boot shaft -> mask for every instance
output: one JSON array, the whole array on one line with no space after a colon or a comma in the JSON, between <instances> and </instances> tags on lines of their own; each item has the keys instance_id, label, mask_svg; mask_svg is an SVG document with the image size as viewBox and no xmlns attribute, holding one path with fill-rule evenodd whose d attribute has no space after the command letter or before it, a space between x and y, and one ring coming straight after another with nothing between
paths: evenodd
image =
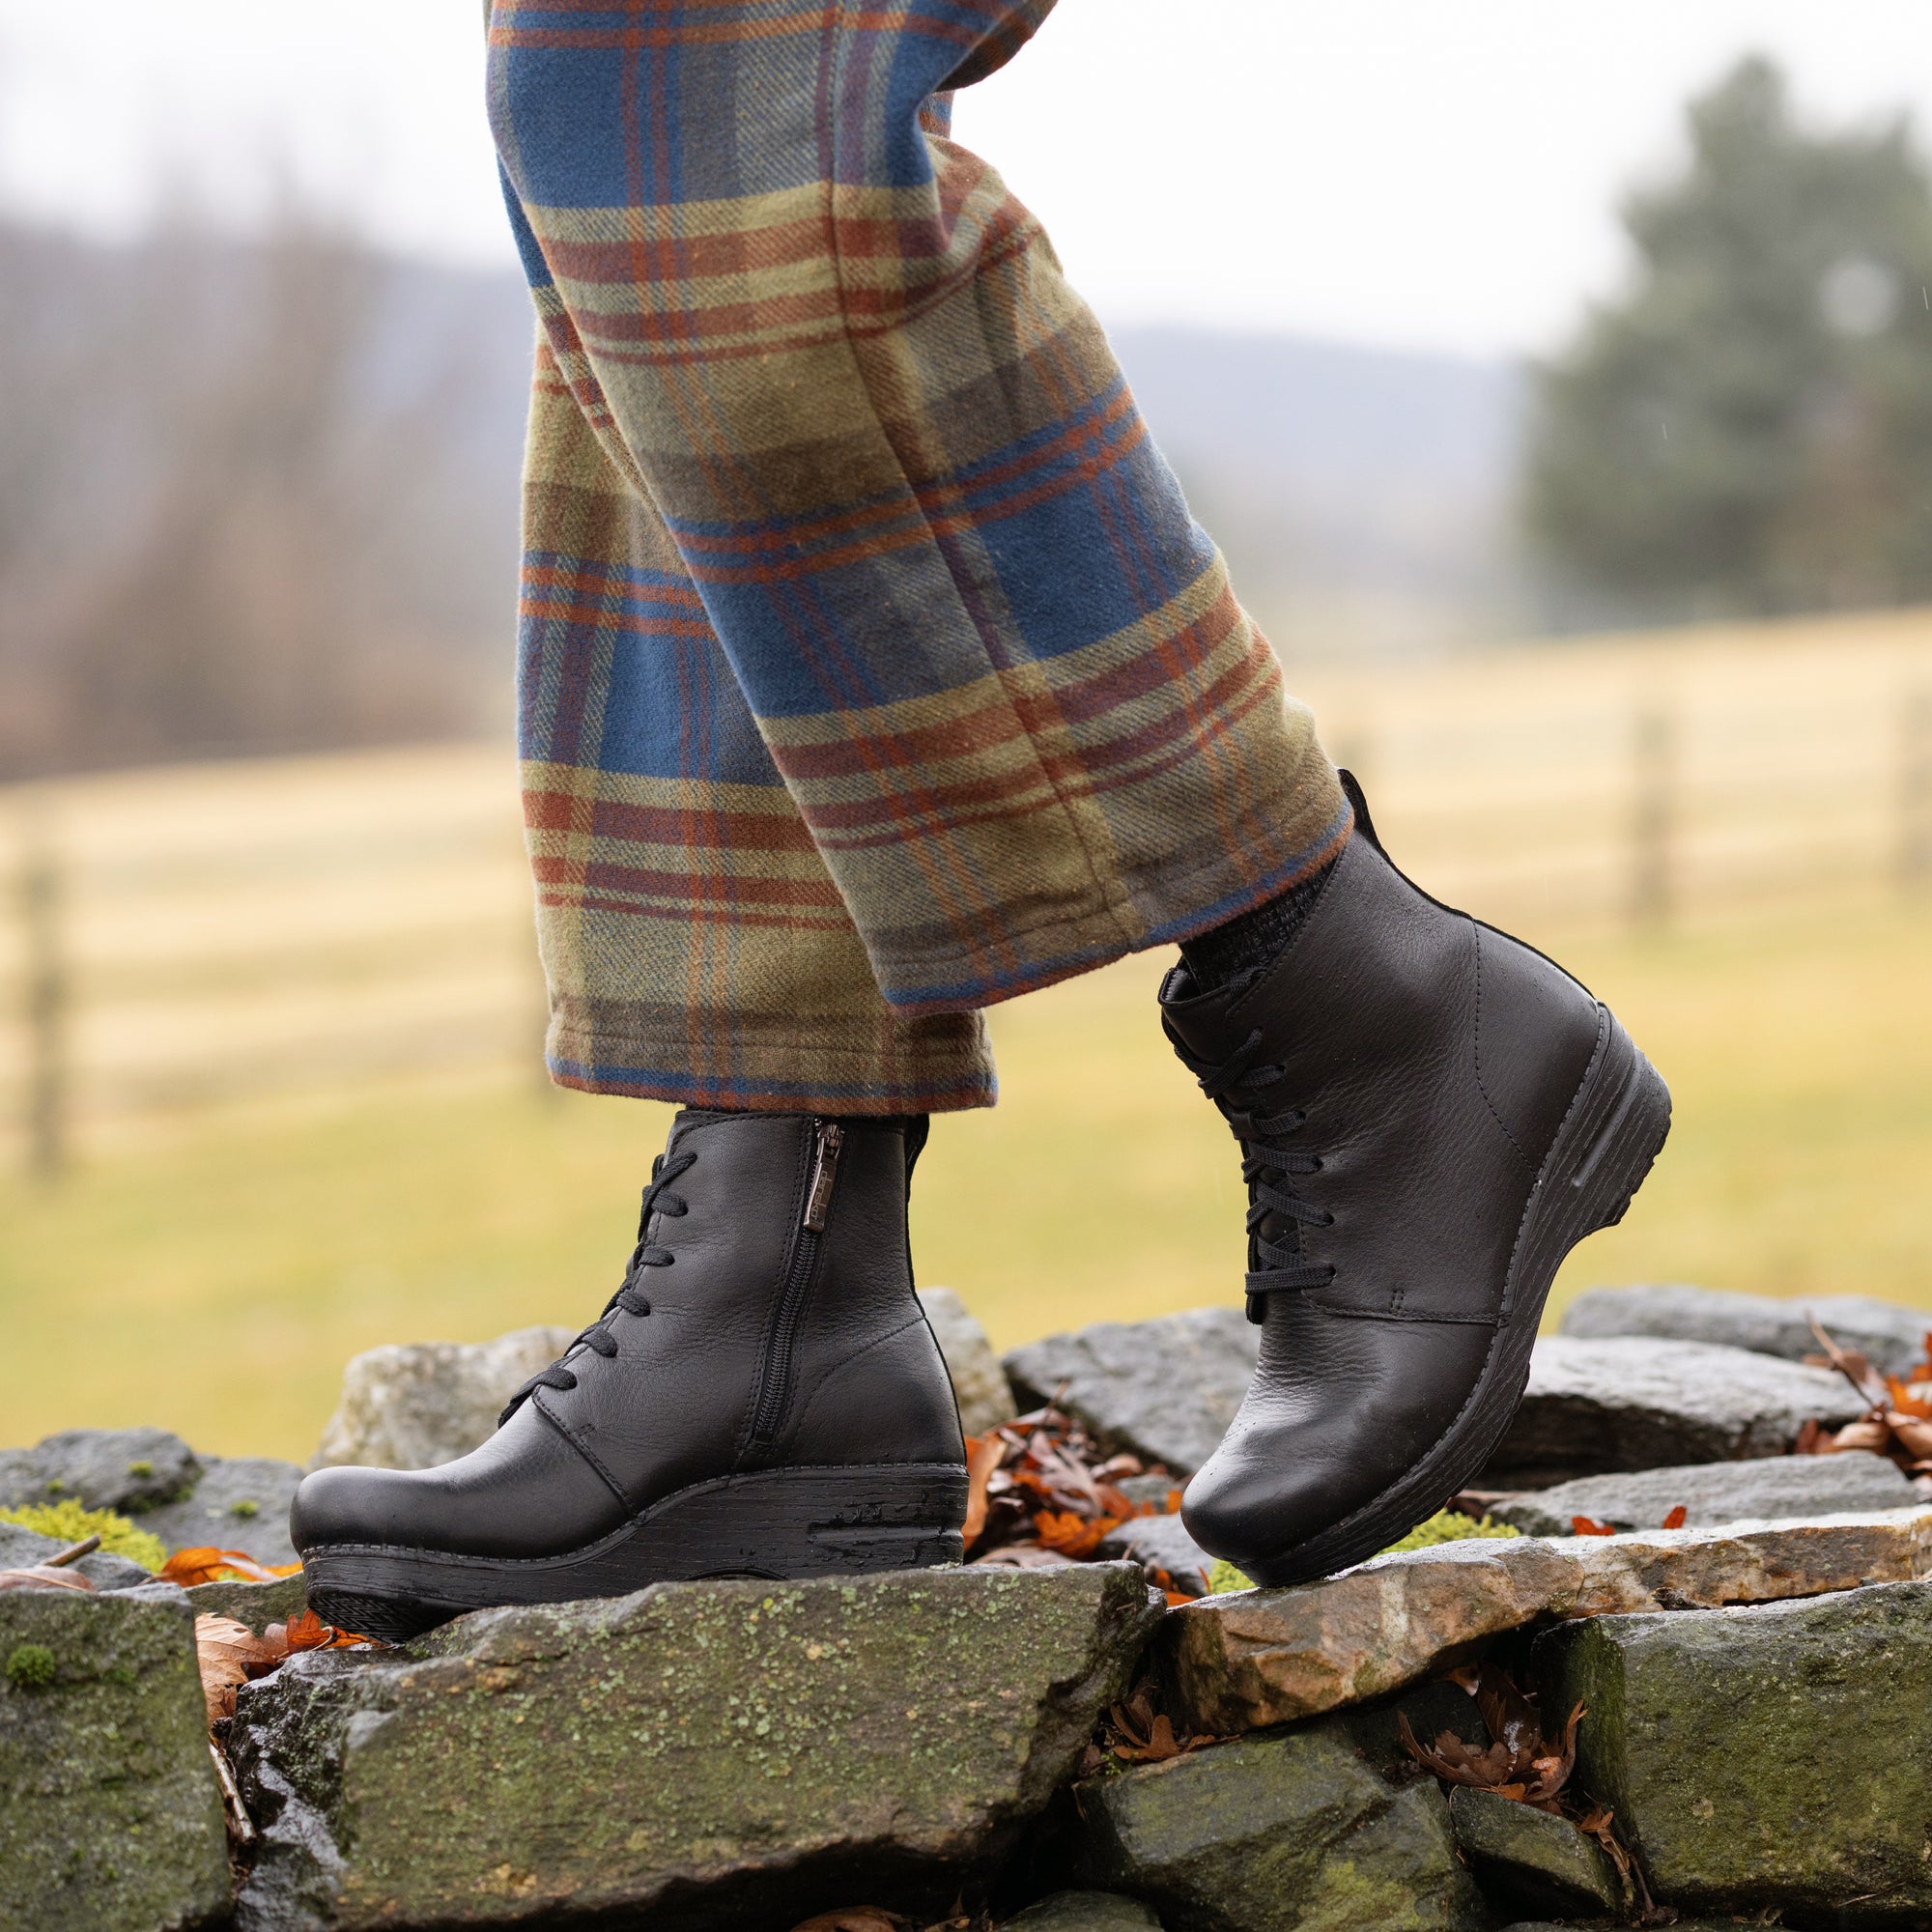
<instances>
[{"instance_id":1,"label":"boot shaft","mask_svg":"<svg viewBox=\"0 0 1932 1932\"><path fill-rule=\"evenodd\" d=\"M910 1169L923 1137L923 1121L690 1112L676 1118L660 1171L672 1176L639 1242L670 1258L633 1276L649 1302L649 1315L615 1314L608 1323L618 1352L605 1359L581 1349L565 1358L579 1384L570 1390L539 1389L532 1400L633 1504L721 1471L883 1461L957 1461L964 1452L949 1376L914 1292L906 1215Z\"/></svg>"}]
</instances>

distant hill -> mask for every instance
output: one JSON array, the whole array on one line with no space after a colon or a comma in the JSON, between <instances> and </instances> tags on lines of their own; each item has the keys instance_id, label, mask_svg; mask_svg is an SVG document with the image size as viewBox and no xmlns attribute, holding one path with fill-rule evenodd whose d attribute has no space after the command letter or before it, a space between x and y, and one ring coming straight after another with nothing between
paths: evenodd
<instances>
[{"instance_id":1,"label":"distant hill","mask_svg":"<svg viewBox=\"0 0 1932 1932\"><path fill-rule=\"evenodd\" d=\"M36 376L0 386L0 775L462 733L507 716L519 469L534 321L520 279L384 257L300 223L257 244L186 231L114 249L0 221L0 365ZM1167 327L1121 329L1115 342L1152 429L1233 566L1237 586L1288 660L1431 646L1522 627L1521 603L1507 532L1522 384L1508 368L1273 336Z\"/></svg>"},{"instance_id":2,"label":"distant hill","mask_svg":"<svg viewBox=\"0 0 1932 1932\"><path fill-rule=\"evenodd\" d=\"M1197 513L1228 553L1237 586L1289 657L1432 646L1519 629L1527 621L1527 601L1511 540L1510 497L1524 404L1524 378L1509 365L1383 351L1278 335L1224 334L1179 327L1114 330L1113 341L1153 433L1183 479Z\"/></svg>"}]
</instances>

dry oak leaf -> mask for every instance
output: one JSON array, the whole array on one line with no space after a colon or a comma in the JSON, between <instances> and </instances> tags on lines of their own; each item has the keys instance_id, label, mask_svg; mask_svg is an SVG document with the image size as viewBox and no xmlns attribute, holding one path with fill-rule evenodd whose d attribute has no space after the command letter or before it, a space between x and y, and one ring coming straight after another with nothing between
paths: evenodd
<instances>
[{"instance_id":1,"label":"dry oak leaf","mask_svg":"<svg viewBox=\"0 0 1932 1932\"><path fill-rule=\"evenodd\" d=\"M1910 1414L1894 1410L1888 1413L1886 1420L1897 1443L1915 1460L1932 1459L1932 1423Z\"/></svg>"},{"instance_id":2,"label":"dry oak leaf","mask_svg":"<svg viewBox=\"0 0 1932 1932\"><path fill-rule=\"evenodd\" d=\"M1494 1742L1479 1751L1446 1730L1428 1747L1416 1740L1406 1714L1397 1712L1397 1729L1407 1754L1446 1781L1487 1790L1543 1810L1558 1811L1558 1799L1574 1770L1577 1734L1586 1709L1579 1701L1570 1715L1560 1743L1546 1741L1536 1711L1507 1673L1494 1665L1478 1664L1446 1674L1473 1696Z\"/></svg>"},{"instance_id":3,"label":"dry oak leaf","mask_svg":"<svg viewBox=\"0 0 1932 1932\"><path fill-rule=\"evenodd\" d=\"M189 1588L226 1577L237 1577L242 1580L271 1582L299 1571L300 1564L272 1568L263 1565L243 1551L209 1547L196 1547L174 1551L157 1574L159 1579Z\"/></svg>"},{"instance_id":4,"label":"dry oak leaf","mask_svg":"<svg viewBox=\"0 0 1932 1932\"><path fill-rule=\"evenodd\" d=\"M1104 1515L1089 1521L1070 1512L1042 1511L1035 1518L1035 1532L1042 1548L1078 1559L1090 1556L1109 1533L1119 1527L1122 1519Z\"/></svg>"},{"instance_id":5,"label":"dry oak leaf","mask_svg":"<svg viewBox=\"0 0 1932 1932\"><path fill-rule=\"evenodd\" d=\"M287 1622L268 1625L264 1639L277 1649L276 1661L291 1655L317 1649L384 1648L380 1640L351 1633L324 1623L312 1610L306 1608Z\"/></svg>"},{"instance_id":6,"label":"dry oak leaf","mask_svg":"<svg viewBox=\"0 0 1932 1932\"><path fill-rule=\"evenodd\" d=\"M1890 1431L1881 1419L1865 1418L1847 1425L1826 1438L1829 1444L1825 1454L1853 1450L1865 1450L1875 1453L1884 1453L1890 1443Z\"/></svg>"},{"instance_id":7,"label":"dry oak leaf","mask_svg":"<svg viewBox=\"0 0 1932 1932\"><path fill-rule=\"evenodd\" d=\"M999 1432L967 1438L967 1463L969 1478L969 1499L963 1533L965 1548L969 1551L984 1531L988 1505L988 1484L994 1472L1000 1468L1009 1445Z\"/></svg>"},{"instance_id":8,"label":"dry oak leaf","mask_svg":"<svg viewBox=\"0 0 1932 1932\"><path fill-rule=\"evenodd\" d=\"M195 1637L199 1669L210 1724L234 1714L237 1689L258 1669L274 1664L286 1653L235 1619L204 1613L195 1619Z\"/></svg>"},{"instance_id":9,"label":"dry oak leaf","mask_svg":"<svg viewBox=\"0 0 1932 1932\"><path fill-rule=\"evenodd\" d=\"M96 1586L86 1577L69 1569L41 1564L0 1571L0 1590L26 1589L45 1589L94 1591Z\"/></svg>"}]
</instances>

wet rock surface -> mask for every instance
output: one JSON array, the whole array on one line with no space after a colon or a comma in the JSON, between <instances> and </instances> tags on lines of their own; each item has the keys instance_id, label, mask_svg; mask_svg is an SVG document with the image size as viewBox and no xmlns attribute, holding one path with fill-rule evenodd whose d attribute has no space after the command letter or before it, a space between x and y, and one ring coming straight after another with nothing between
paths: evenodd
<instances>
[{"instance_id":1,"label":"wet rock surface","mask_svg":"<svg viewBox=\"0 0 1932 1932\"><path fill-rule=\"evenodd\" d=\"M1796 1922L1915 1925L1932 1920L1932 1755L1926 1752L1926 1711L1932 1703L1932 1586L1914 1583L1864 1587L1813 1601L1702 1612L1607 1617L1552 1633L1537 1644L1539 1677L1560 1700L1585 1699L1595 1717L1581 1731L1578 1776L1616 1812L1659 1897L1690 1910L1780 1911Z\"/></svg>"},{"instance_id":2,"label":"wet rock surface","mask_svg":"<svg viewBox=\"0 0 1932 1932\"><path fill-rule=\"evenodd\" d=\"M1901 1374L1922 1355L1932 1313L1869 1296L1844 1295L1784 1299L1677 1285L1589 1290L1571 1302L1559 1326L1562 1336L1591 1339L1634 1336L1734 1347L1797 1362L1820 1351L1806 1316L1814 1316L1841 1348L1861 1351L1883 1372Z\"/></svg>"},{"instance_id":3,"label":"wet rock surface","mask_svg":"<svg viewBox=\"0 0 1932 1932\"><path fill-rule=\"evenodd\" d=\"M919 1290L919 1298L941 1350L957 1397L962 1428L967 1435L980 1435L1009 1420L1019 1412L1005 1371L983 1328L955 1292L943 1288Z\"/></svg>"},{"instance_id":4,"label":"wet rock surface","mask_svg":"<svg viewBox=\"0 0 1932 1932\"><path fill-rule=\"evenodd\" d=\"M313 1466L350 1464L406 1469L434 1467L469 1453L494 1434L499 1413L518 1387L566 1350L576 1331L555 1326L534 1326L478 1344L436 1343L385 1346L356 1355L346 1365L338 1406L326 1426Z\"/></svg>"},{"instance_id":5,"label":"wet rock surface","mask_svg":"<svg viewBox=\"0 0 1932 1932\"><path fill-rule=\"evenodd\" d=\"M1090 1565L1038 1573L961 1569L783 1585L751 1582L665 1585L611 1602L478 1613L398 1652L304 1655L241 1693L231 1749L265 1840L238 1910L243 1928L570 1922L621 1912L647 1915L654 1932L778 1932L856 1896L941 1913L974 1875L984 1875L1074 1767L1100 1711L1120 1693L1156 1615L1140 1573L1130 1565Z\"/></svg>"},{"instance_id":6,"label":"wet rock surface","mask_svg":"<svg viewBox=\"0 0 1932 1932\"><path fill-rule=\"evenodd\" d=\"M1573 1918L1618 1914L1625 1908L1624 1889L1613 1865L1598 1844L1569 1820L1488 1791L1459 1786L1449 1793L1451 1826L1459 1848L1495 1899L1526 1909Z\"/></svg>"},{"instance_id":7,"label":"wet rock surface","mask_svg":"<svg viewBox=\"0 0 1932 1932\"><path fill-rule=\"evenodd\" d=\"M1171 1713L1192 1730L1222 1734L1288 1722L1391 1692L1472 1653L1482 1642L1543 1618L1591 1618L1628 1611L1769 1602L1932 1576L1932 1509L1835 1517L1817 1523L1731 1524L1719 1530L1682 1529L1600 1538L1473 1540L1378 1558L1324 1582L1212 1597L1179 1608L1164 1621L1151 1654L1166 1687Z\"/></svg>"},{"instance_id":8,"label":"wet rock surface","mask_svg":"<svg viewBox=\"0 0 1932 1932\"><path fill-rule=\"evenodd\" d=\"M298 1574L268 1583L237 1580L217 1580L190 1588L185 1593L195 1613L228 1616L260 1635L271 1623L286 1623L306 1608L304 1578Z\"/></svg>"},{"instance_id":9,"label":"wet rock surface","mask_svg":"<svg viewBox=\"0 0 1932 1932\"><path fill-rule=\"evenodd\" d=\"M1198 1596L1208 1594L1213 1559L1194 1542L1178 1513L1131 1519L1102 1541L1099 1553L1109 1557L1128 1558L1167 1573L1177 1588Z\"/></svg>"},{"instance_id":10,"label":"wet rock surface","mask_svg":"<svg viewBox=\"0 0 1932 1932\"><path fill-rule=\"evenodd\" d=\"M1493 1922L1468 1872L1456 1856L1446 1802L1433 1777L1385 1773L1360 1749L1346 1721L1331 1719L1275 1735L1250 1738L1083 1783L1076 1792L1082 1821L1075 1859L1082 1877L1151 1901L1169 1925L1213 1927L1218 1932L1287 1932L1303 1927L1440 1928L1440 1932L1473 1932Z\"/></svg>"},{"instance_id":11,"label":"wet rock surface","mask_svg":"<svg viewBox=\"0 0 1932 1932\"><path fill-rule=\"evenodd\" d=\"M1015 1397L1025 1409L1041 1406L1065 1384L1060 1405L1082 1421L1103 1446L1163 1463L1179 1476L1190 1475L1211 1456L1238 1407L1257 1361L1260 1333L1238 1307L1213 1307L1136 1323L1104 1323L1023 1346L1003 1358Z\"/></svg>"},{"instance_id":12,"label":"wet rock surface","mask_svg":"<svg viewBox=\"0 0 1932 1932\"><path fill-rule=\"evenodd\" d=\"M1558 1335L1536 1343L1525 1395L1478 1489L1539 1489L1586 1475L1781 1455L1790 1449L1807 1418L1834 1426L1853 1420L1864 1406L1837 1374L1723 1346L1632 1337L1592 1340Z\"/></svg>"},{"instance_id":13,"label":"wet rock surface","mask_svg":"<svg viewBox=\"0 0 1932 1932\"><path fill-rule=\"evenodd\" d=\"M1889 1460L1861 1450L1827 1456L1792 1456L1673 1467L1587 1478L1494 1505L1490 1514L1532 1536L1570 1535L1574 1517L1582 1516L1621 1530L1658 1527L1676 1507L1686 1508L1688 1525L1710 1525L1745 1520L1806 1520L1836 1513L1912 1508L1921 1500L1910 1480Z\"/></svg>"},{"instance_id":14,"label":"wet rock surface","mask_svg":"<svg viewBox=\"0 0 1932 1932\"><path fill-rule=\"evenodd\" d=\"M191 1612L178 1591L152 1585L140 1596L17 1590L0 1593L0 1925L56 1932L152 1932L211 1922L228 1909L229 1878L226 1835L194 1654Z\"/></svg>"}]
</instances>

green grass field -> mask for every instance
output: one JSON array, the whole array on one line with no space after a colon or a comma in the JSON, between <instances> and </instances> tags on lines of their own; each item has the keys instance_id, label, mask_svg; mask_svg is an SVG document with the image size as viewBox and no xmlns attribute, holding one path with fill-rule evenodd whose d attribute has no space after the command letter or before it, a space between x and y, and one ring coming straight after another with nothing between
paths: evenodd
<instances>
[{"instance_id":1,"label":"green grass field","mask_svg":"<svg viewBox=\"0 0 1932 1932\"><path fill-rule=\"evenodd\" d=\"M398 1096L299 1121L208 1128L90 1162L54 1189L0 1182L0 1319L8 1367L0 1396L0 1445L68 1426L163 1423L211 1452L310 1454L349 1353L384 1341L482 1338L537 1320L581 1323L602 1306L631 1242L636 1194L665 1129L666 1108L539 1093L533 1086ZM1593 1282L1677 1279L1781 1294L1864 1291L1932 1305L1932 907L1797 908L1677 935L1560 940L1560 955L1614 1005L1674 1087L1678 1123L1658 1171L1623 1226L1585 1244L1563 1271L1555 1301ZM1129 961L995 1012L1006 1097L997 1111L938 1122L916 1189L916 1249L922 1280L958 1288L1004 1346L1065 1326L1235 1299L1240 1264L1238 1168L1233 1142L1168 1054L1151 1009L1158 956Z\"/></svg>"}]
</instances>

